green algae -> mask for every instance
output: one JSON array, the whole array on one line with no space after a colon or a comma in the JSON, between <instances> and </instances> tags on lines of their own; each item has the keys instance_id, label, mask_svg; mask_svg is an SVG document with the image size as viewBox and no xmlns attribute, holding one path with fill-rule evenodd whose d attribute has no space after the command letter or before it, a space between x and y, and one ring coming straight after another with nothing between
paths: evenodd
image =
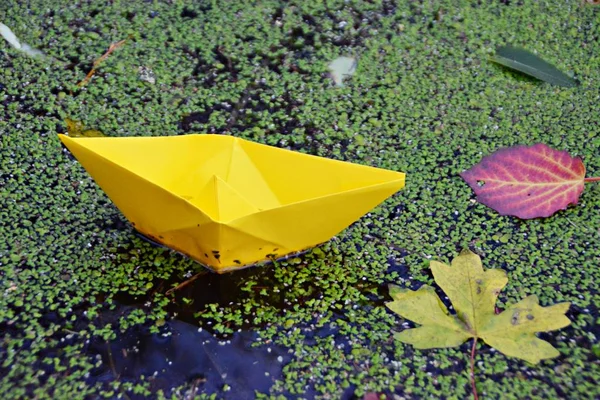
<instances>
[{"instance_id":1,"label":"green algae","mask_svg":"<svg viewBox=\"0 0 600 400\"><path fill-rule=\"evenodd\" d=\"M481 255L486 265L507 270L511 282L499 298L500 307L530 294L538 294L543 305L572 301L572 327L544 335L563 355L534 367L505 357L489 348L478 349L476 379L480 393L489 398L589 398L598 397L598 295L600 243L598 205L600 186L588 184L579 205L548 219L525 221L500 216L476 202L458 173L498 147L543 142L582 157L590 175L600 171L597 84L600 72L600 45L593 38L597 33L597 10L575 2L556 4L505 2L438 2L434 5L411 2L262 2L258 5L204 3L191 6L178 1L124 2L87 1L67 7L58 1L5 2L0 7L0 18L24 41L61 62L53 63L28 58L2 42L0 49L0 266L1 398L57 398L144 393L146 380L87 385L86 376L99 362L85 353L85 342L96 336L110 341L131 325L159 325L176 316L227 337L239 328L259 331L258 347L274 343L287 347L294 356L266 397L291 394L335 398L351 385L359 395L368 391L391 391L407 398L434 397L464 398L470 395L467 348L422 352L392 341L391 329L401 329L403 322L384 309L387 282L415 288L433 280L427 268L431 257L445 262L466 245ZM165 291L198 271L196 264L134 236L122 216L83 170L60 146L55 133L64 131L67 116L110 136L171 135L199 132L226 133L294 150L407 172L407 187L327 244L297 258L224 277L202 277L169 297ZM547 55L547 60L582 82L578 89L555 88L497 68L486 60L496 47L509 42ZM327 74L326 63L345 53L359 57L357 72L337 89ZM125 295L143 305L114 324L103 323L102 314ZM76 87L109 44L132 35L130 41L104 61L85 89ZM152 69L156 83L140 79L140 67ZM214 297L199 295L214 290Z\"/></svg>"}]
</instances>

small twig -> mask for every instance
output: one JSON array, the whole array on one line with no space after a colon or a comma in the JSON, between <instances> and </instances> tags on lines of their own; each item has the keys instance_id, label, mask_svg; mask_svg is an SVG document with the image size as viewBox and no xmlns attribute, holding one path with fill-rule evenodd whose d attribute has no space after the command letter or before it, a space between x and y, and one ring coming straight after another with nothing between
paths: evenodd
<instances>
[{"instance_id":1,"label":"small twig","mask_svg":"<svg viewBox=\"0 0 600 400\"><path fill-rule=\"evenodd\" d=\"M76 85L79 87L83 86L89 82L89 81L95 73L97 68L101 62L105 60L110 54L118 48L125 44L128 39L125 39L118 42L112 43L107 51L101 57L94 61L92 68L88 73L84 79Z\"/></svg>"},{"instance_id":2,"label":"small twig","mask_svg":"<svg viewBox=\"0 0 600 400\"><path fill-rule=\"evenodd\" d=\"M117 373L113 358L112 351L112 350L108 341L105 341L109 361L109 365L112 373L116 380L118 381L121 375Z\"/></svg>"},{"instance_id":3,"label":"small twig","mask_svg":"<svg viewBox=\"0 0 600 400\"><path fill-rule=\"evenodd\" d=\"M251 96L251 92L259 87L259 86L256 82L252 82L245 88L239 101L235 105L228 120L225 130L229 132L234 125L238 118L240 113L247 103ZM230 64L231 62L229 58L228 58L217 48L220 54L226 58ZM266 67L266 61L261 62L262 67ZM255 68L254 72L256 75L257 71ZM231 64L229 68L232 68Z\"/></svg>"},{"instance_id":4,"label":"small twig","mask_svg":"<svg viewBox=\"0 0 600 400\"><path fill-rule=\"evenodd\" d=\"M191 283L197 279L201 276L205 275L208 271L201 271L187 280L181 283L175 287L168 290L165 294L167 296L171 295L174 292L186 286Z\"/></svg>"},{"instance_id":5,"label":"small twig","mask_svg":"<svg viewBox=\"0 0 600 400\"><path fill-rule=\"evenodd\" d=\"M219 55L225 59L227 63L227 68L230 73L235 79L234 72L233 64L231 60L228 56L223 53L222 49L224 49L220 46L217 46L215 50L215 52L218 56Z\"/></svg>"},{"instance_id":6,"label":"small twig","mask_svg":"<svg viewBox=\"0 0 600 400\"><path fill-rule=\"evenodd\" d=\"M153 297L155 293L160 292L162 291L164 284L164 279L161 279L160 284L154 287L154 289L148 294L148 298L152 298Z\"/></svg>"},{"instance_id":7,"label":"small twig","mask_svg":"<svg viewBox=\"0 0 600 400\"><path fill-rule=\"evenodd\" d=\"M591 177L589 178L584 178L584 181L585 183L596 182L600 181L600 177Z\"/></svg>"},{"instance_id":8,"label":"small twig","mask_svg":"<svg viewBox=\"0 0 600 400\"><path fill-rule=\"evenodd\" d=\"M108 340L105 340L105 345L106 345L109 363L109 366L113 375L115 378L115 382L120 382L120 374L117 373L116 367L114 362L112 350L110 344ZM132 400L131 399L124 390L122 386L120 384L119 386L119 390L125 399L130 400ZM100 313L99 318L102 324L104 324L102 316Z\"/></svg>"},{"instance_id":9,"label":"small twig","mask_svg":"<svg viewBox=\"0 0 600 400\"><path fill-rule=\"evenodd\" d=\"M205 353L207 357L210 361L219 375L224 381L225 378L223 377L227 375L224 373L222 369L216 361L215 359L206 348L202 344L202 348Z\"/></svg>"},{"instance_id":10,"label":"small twig","mask_svg":"<svg viewBox=\"0 0 600 400\"><path fill-rule=\"evenodd\" d=\"M586 228L580 227L573 222L568 218L565 219L570 223L570 224L576 228L576 229L585 231L586 233L588 230Z\"/></svg>"},{"instance_id":11,"label":"small twig","mask_svg":"<svg viewBox=\"0 0 600 400\"><path fill-rule=\"evenodd\" d=\"M239 115L241 111L247 103L250 97L250 91L254 89L254 85L250 84L249 86L245 88L239 101L235 105L232 111L225 130L230 131L236 122Z\"/></svg>"},{"instance_id":12,"label":"small twig","mask_svg":"<svg viewBox=\"0 0 600 400\"><path fill-rule=\"evenodd\" d=\"M472 389L473 396L474 400L478 400L478 396L476 387L475 383L474 370L474 362L477 340L476 336L475 338L474 336L471 352L470 361L470 378Z\"/></svg>"},{"instance_id":13,"label":"small twig","mask_svg":"<svg viewBox=\"0 0 600 400\"><path fill-rule=\"evenodd\" d=\"M193 382L189 397L186 398L186 400L193 400L195 397L197 392L198 386L198 384L206 381L206 379L204 378L198 378L193 381Z\"/></svg>"},{"instance_id":14,"label":"small twig","mask_svg":"<svg viewBox=\"0 0 600 400\"><path fill-rule=\"evenodd\" d=\"M32 257L36 256L43 251L47 251L51 248L44 246L40 246L28 253L20 253L21 249L18 242L15 242L15 247L18 248L18 252L16 248L15 251L20 257ZM52 248L67 245L69 241L72 241L72 237L66 236L62 239L63 240L59 239L51 244L55 246Z\"/></svg>"},{"instance_id":15,"label":"small twig","mask_svg":"<svg viewBox=\"0 0 600 400\"><path fill-rule=\"evenodd\" d=\"M393 249L399 252L401 252L405 250L396 245L395 244L386 242L383 238L373 233L369 233L371 234L366 234L363 236L367 239L373 239L380 244Z\"/></svg>"}]
</instances>

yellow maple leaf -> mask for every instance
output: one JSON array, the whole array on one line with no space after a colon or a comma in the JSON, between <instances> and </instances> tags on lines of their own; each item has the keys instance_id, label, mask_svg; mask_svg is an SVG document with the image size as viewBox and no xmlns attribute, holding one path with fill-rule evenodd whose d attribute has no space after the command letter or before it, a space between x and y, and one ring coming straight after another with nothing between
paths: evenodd
<instances>
[{"instance_id":1,"label":"yellow maple leaf","mask_svg":"<svg viewBox=\"0 0 600 400\"><path fill-rule=\"evenodd\" d=\"M430 267L436 282L446 294L456 310L456 314L450 314L431 286L425 285L416 291L404 289L390 284L390 294L394 301L385 304L388 308L401 316L423 326L398 332L394 336L400 341L421 349L448 347L458 346L470 338L480 339L504 354L523 359L535 364L541 360L555 357L560 354L551 344L536 337L535 332L555 330L568 326L571 322L565 315L571 303L561 303L547 307L540 307L537 296L532 295L511 306L500 314L495 314L494 307L499 293L509 281L504 270L496 269L484 270L479 256L465 249L452 262L451 266L433 260Z\"/></svg>"}]
</instances>

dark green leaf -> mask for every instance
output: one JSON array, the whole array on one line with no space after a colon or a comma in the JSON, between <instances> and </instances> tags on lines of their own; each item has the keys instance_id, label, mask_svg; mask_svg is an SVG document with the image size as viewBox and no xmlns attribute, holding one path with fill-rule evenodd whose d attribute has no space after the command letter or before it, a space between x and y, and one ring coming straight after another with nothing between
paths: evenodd
<instances>
[{"instance_id":1,"label":"dark green leaf","mask_svg":"<svg viewBox=\"0 0 600 400\"><path fill-rule=\"evenodd\" d=\"M543 60L534 54L526 50L509 46L504 46L497 49L496 55L492 57L492 61L502 65L516 70L534 77L540 80L553 84L561 86L572 87L577 85L576 81L565 74L552 65Z\"/></svg>"}]
</instances>

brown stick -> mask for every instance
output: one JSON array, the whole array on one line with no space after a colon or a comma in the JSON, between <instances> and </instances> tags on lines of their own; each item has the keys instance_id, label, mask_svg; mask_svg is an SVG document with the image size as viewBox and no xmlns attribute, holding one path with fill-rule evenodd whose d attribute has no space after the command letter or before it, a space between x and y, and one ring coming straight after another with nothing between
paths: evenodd
<instances>
[{"instance_id":1,"label":"brown stick","mask_svg":"<svg viewBox=\"0 0 600 400\"><path fill-rule=\"evenodd\" d=\"M201 276L207 273L207 271L201 271L187 280L181 283L177 286L168 290L164 295L168 296L174 292L186 286L191 283L197 279Z\"/></svg>"},{"instance_id":2,"label":"brown stick","mask_svg":"<svg viewBox=\"0 0 600 400\"><path fill-rule=\"evenodd\" d=\"M76 85L79 87L83 86L89 82L89 81L95 73L97 68L101 62L105 60L110 54L118 48L125 44L128 39L125 39L118 42L112 43L107 51L101 57L94 61L92 69L88 73L84 79Z\"/></svg>"}]
</instances>

